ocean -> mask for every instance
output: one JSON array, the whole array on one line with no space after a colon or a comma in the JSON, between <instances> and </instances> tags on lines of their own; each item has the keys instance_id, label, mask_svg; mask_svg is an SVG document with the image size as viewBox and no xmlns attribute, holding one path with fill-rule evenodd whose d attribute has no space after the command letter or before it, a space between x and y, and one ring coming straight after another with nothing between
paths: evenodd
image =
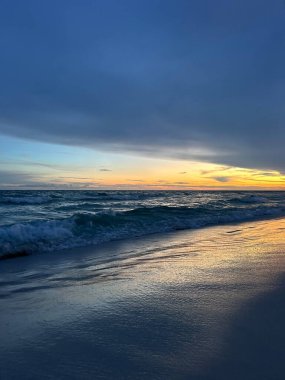
<instances>
[{"instance_id":1,"label":"ocean","mask_svg":"<svg viewBox=\"0 0 285 380\"><path fill-rule=\"evenodd\" d=\"M1 214L0 239L1 254L4 258L15 253L26 252L29 256L0 261L0 379L47 380L53 379L156 380L240 380L244 379L283 380L285 371L284 353L285 283L285 212L284 192L100 191L1 191Z\"/></svg>"},{"instance_id":2,"label":"ocean","mask_svg":"<svg viewBox=\"0 0 285 380\"><path fill-rule=\"evenodd\" d=\"M121 239L126 239L156 233L187 229L193 229L230 223L257 220L280 217L285 215L285 192L213 191L103 191L91 190L41 191L33 190L21 191L8 190L0 192L0 256L7 256L11 255L63 251L70 248L94 246L104 242Z\"/></svg>"}]
</instances>

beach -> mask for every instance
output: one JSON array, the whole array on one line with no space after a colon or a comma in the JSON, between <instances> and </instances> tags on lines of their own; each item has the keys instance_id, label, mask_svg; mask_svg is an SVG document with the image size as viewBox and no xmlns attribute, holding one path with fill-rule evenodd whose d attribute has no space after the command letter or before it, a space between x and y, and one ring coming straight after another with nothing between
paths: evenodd
<instances>
[{"instance_id":1,"label":"beach","mask_svg":"<svg viewBox=\"0 0 285 380\"><path fill-rule=\"evenodd\" d=\"M285 331L284 325L285 309L285 219L256 221L150 235L100 244L95 247L75 248L63 252L50 252L1 261L0 300L1 307L0 380L20 379L218 379L284 379L285 365L283 360Z\"/></svg>"},{"instance_id":2,"label":"beach","mask_svg":"<svg viewBox=\"0 0 285 380\"><path fill-rule=\"evenodd\" d=\"M0 0L1 85L0 90L0 380L285 380L285 106L284 1L136 0L100 0L70 1Z\"/></svg>"}]
</instances>

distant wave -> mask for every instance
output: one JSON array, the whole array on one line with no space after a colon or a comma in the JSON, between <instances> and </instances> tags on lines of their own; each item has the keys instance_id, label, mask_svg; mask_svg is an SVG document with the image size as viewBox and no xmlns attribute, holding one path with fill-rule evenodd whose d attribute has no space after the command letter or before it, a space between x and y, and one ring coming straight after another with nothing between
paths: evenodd
<instances>
[{"instance_id":1,"label":"distant wave","mask_svg":"<svg viewBox=\"0 0 285 380\"><path fill-rule=\"evenodd\" d=\"M232 198L231 200L232 202L249 203L266 203L268 201L265 197L254 195L250 195L237 198Z\"/></svg>"},{"instance_id":2,"label":"distant wave","mask_svg":"<svg viewBox=\"0 0 285 380\"><path fill-rule=\"evenodd\" d=\"M110 192L91 192L84 195L79 194L78 196L78 200L83 201L123 201L138 200L142 200L150 198L154 198L162 196L164 197L168 194L167 193L163 194L162 192L150 191L146 191L142 192L138 191L130 191L126 192L120 191L117 192L114 191Z\"/></svg>"},{"instance_id":3,"label":"distant wave","mask_svg":"<svg viewBox=\"0 0 285 380\"><path fill-rule=\"evenodd\" d=\"M6 197L0 198L0 203L5 204L25 205L32 205L43 204L51 201L51 198L46 196L24 196L18 197L12 196L14 197Z\"/></svg>"},{"instance_id":4,"label":"distant wave","mask_svg":"<svg viewBox=\"0 0 285 380\"><path fill-rule=\"evenodd\" d=\"M253 208L242 208L228 207L223 209L215 208L209 208L200 206L195 208L162 206L154 207L141 207L123 212L116 212L112 210L95 213L78 213L63 219L43 220L0 226L0 256L20 252L35 253L35 252L59 250L68 248L94 245L103 242L155 233L223 224L227 223L285 216L285 207L271 207L258 205Z\"/></svg>"},{"instance_id":5,"label":"distant wave","mask_svg":"<svg viewBox=\"0 0 285 380\"><path fill-rule=\"evenodd\" d=\"M70 192L70 194L66 193L60 197L59 195L55 196L52 194L43 196L41 195L30 195L30 194L19 196L8 196L0 197L0 204L9 205L9 204L20 205L38 205L61 200L64 201L92 202L96 201L98 202L121 201L143 200L145 199L159 197L163 194L158 192L133 192L88 192L83 192L83 194L79 192ZM165 193L163 195L165 198Z\"/></svg>"}]
</instances>

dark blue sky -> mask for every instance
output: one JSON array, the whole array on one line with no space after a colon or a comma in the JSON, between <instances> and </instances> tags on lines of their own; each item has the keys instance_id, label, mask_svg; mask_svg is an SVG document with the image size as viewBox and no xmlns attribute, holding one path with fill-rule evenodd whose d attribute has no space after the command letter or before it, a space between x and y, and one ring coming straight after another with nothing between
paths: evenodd
<instances>
[{"instance_id":1,"label":"dark blue sky","mask_svg":"<svg viewBox=\"0 0 285 380\"><path fill-rule=\"evenodd\" d=\"M215 0L160 0L76 0L2 0L0 4L0 46L1 52L0 69L0 133L32 140L126 152L200 160L246 167L285 170L285 106L285 4L283 0Z\"/></svg>"}]
</instances>

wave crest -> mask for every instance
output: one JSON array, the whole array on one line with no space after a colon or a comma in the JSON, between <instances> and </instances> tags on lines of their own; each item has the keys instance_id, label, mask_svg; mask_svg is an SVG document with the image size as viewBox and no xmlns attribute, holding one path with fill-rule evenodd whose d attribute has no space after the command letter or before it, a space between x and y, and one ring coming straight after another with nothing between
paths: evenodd
<instances>
[{"instance_id":1,"label":"wave crest","mask_svg":"<svg viewBox=\"0 0 285 380\"><path fill-rule=\"evenodd\" d=\"M122 212L116 212L112 210L107 210L96 213L78 213L64 219L44 220L0 226L0 255L6 255L15 252L24 251L30 253L45 251L61 250L67 248L88 246L112 240L132 237L155 233L171 231L182 229L197 228L205 226L273 217L285 215L285 209L280 207L257 207L249 209L232 208L220 209L201 207L194 208L180 207L160 206L156 207L142 207Z\"/></svg>"}]
</instances>

